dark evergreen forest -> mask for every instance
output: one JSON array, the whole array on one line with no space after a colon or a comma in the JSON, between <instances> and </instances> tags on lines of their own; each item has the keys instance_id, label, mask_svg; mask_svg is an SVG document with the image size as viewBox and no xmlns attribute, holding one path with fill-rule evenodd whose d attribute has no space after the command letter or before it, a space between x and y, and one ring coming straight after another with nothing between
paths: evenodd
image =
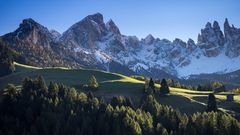
<instances>
[{"instance_id":1,"label":"dark evergreen forest","mask_svg":"<svg viewBox=\"0 0 240 135\"><path fill-rule=\"evenodd\" d=\"M109 102L104 101L103 99L97 98L91 93L87 93L79 92L75 89L64 85L51 82L48 87L45 83L44 78L38 77L35 79L26 78L23 82L21 88L17 88L13 85L8 85L0 98L0 134L3 135L162 135L160 134L167 135L214 135L240 135L240 123L235 118L221 112L210 112L198 113L191 115L184 114L168 106L164 106L157 102L153 95L147 94L142 98L142 102L140 106L134 106L129 98L121 97L115 97Z\"/></svg>"}]
</instances>

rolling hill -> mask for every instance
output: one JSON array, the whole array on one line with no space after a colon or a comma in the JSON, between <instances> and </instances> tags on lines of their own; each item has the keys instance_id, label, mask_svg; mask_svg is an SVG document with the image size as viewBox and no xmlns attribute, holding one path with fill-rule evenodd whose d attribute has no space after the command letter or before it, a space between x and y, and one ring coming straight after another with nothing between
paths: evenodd
<instances>
[{"instance_id":1,"label":"rolling hill","mask_svg":"<svg viewBox=\"0 0 240 135\"><path fill-rule=\"evenodd\" d=\"M24 78L28 76L33 78L41 75L45 78L47 85L51 81L58 83L60 83L79 89L80 84L84 84L88 83L90 76L94 75L98 81L100 86L99 85L99 90L93 93L98 97L103 97L106 101L115 96L123 95L122 96L130 97L135 105L138 105L143 95L144 82L120 74L107 72L98 70L82 69L72 69L60 67L50 68L42 68L36 67L15 63L16 67L16 72L10 75L0 78L0 88L3 89L8 83L12 83L16 85L20 85ZM160 103L164 105L168 105L178 109L182 112L190 114L197 112L201 112L205 111L208 95L211 91L197 91L185 89L175 88L170 88L170 94L166 96L162 96L156 95L156 97ZM218 106L222 111L235 115L239 117L240 109L240 95L235 95L235 101L232 102L226 101L226 97L227 93L220 93L216 95ZM156 87L159 88L159 84L156 84Z\"/></svg>"}]
</instances>

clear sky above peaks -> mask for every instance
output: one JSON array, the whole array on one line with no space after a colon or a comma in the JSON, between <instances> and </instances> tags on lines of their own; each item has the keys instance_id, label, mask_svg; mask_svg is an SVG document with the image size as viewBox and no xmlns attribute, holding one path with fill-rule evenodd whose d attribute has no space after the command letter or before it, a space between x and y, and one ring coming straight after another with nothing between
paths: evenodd
<instances>
[{"instance_id":1,"label":"clear sky above peaks","mask_svg":"<svg viewBox=\"0 0 240 135\"><path fill-rule=\"evenodd\" d=\"M171 40L178 38L186 41L189 37L196 41L198 34L207 22L212 22L217 19L222 29L225 18L228 18L230 23L239 28L240 24L240 0L162 0L89 0L0 0L0 35L2 35L15 30L24 18L31 18L50 29L55 29L61 33L68 29L70 26L84 18L85 16L99 12L99 13L103 14L105 22L111 18L119 28L122 34L127 35L135 35L139 38L143 38L151 33L154 37L158 37L161 39L165 38Z\"/></svg>"}]
</instances>

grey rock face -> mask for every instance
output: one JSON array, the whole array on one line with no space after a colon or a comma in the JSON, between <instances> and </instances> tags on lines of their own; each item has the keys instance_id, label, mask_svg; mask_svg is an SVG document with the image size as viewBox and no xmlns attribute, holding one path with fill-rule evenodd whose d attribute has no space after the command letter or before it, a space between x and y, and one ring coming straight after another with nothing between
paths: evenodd
<instances>
[{"instance_id":1,"label":"grey rock face","mask_svg":"<svg viewBox=\"0 0 240 135\"><path fill-rule=\"evenodd\" d=\"M155 38L150 34L147 36L146 37L144 40L145 44L149 44L147 45L152 44L153 44L155 40Z\"/></svg>"},{"instance_id":2,"label":"grey rock face","mask_svg":"<svg viewBox=\"0 0 240 135\"><path fill-rule=\"evenodd\" d=\"M106 28L109 29L107 30L115 34L120 35L121 35L119 28L118 28L114 22L110 19L106 24Z\"/></svg>"},{"instance_id":3,"label":"grey rock face","mask_svg":"<svg viewBox=\"0 0 240 135\"><path fill-rule=\"evenodd\" d=\"M215 20L212 28L212 26L211 23L208 22L205 27L205 28L201 30L201 34L198 35L198 43L199 47L203 50L205 56L210 57L215 57L220 54L221 50L221 47L223 47L224 39L223 35L217 22Z\"/></svg>"},{"instance_id":4,"label":"grey rock face","mask_svg":"<svg viewBox=\"0 0 240 135\"><path fill-rule=\"evenodd\" d=\"M62 38L61 36L60 41L72 48L78 47L91 48L91 49L95 48L94 41L98 41L99 40L105 35L107 30L105 25L103 21L103 16L99 13L96 14L87 16L81 21L77 23L70 27L67 31L63 33Z\"/></svg>"},{"instance_id":5,"label":"grey rock face","mask_svg":"<svg viewBox=\"0 0 240 135\"><path fill-rule=\"evenodd\" d=\"M34 20L30 18L28 19L23 20L19 27L15 32L11 33L12 35L13 36L20 40L24 40L23 41L44 46L49 48L50 44L53 40L53 35L49 32L47 28L34 21Z\"/></svg>"},{"instance_id":6,"label":"grey rock face","mask_svg":"<svg viewBox=\"0 0 240 135\"><path fill-rule=\"evenodd\" d=\"M187 44L187 46L188 50L192 53L197 47L195 43L192 39L188 39Z\"/></svg>"},{"instance_id":7,"label":"grey rock face","mask_svg":"<svg viewBox=\"0 0 240 135\"><path fill-rule=\"evenodd\" d=\"M232 25L232 28L229 24L228 19L226 19L224 25L225 42L226 51L226 55L232 58L235 57L236 57L240 56L240 29L236 28Z\"/></svg>"},{"instance_id":8,"label":"grey rock face","mask_svg":"<svg viewBox=\"0 0 240 135\"><path fill-rule=\"evenodd\" d=\"M55 40L58 40L61 36L61 35L58 31L54 30L50 30L50 32Z\"/></svg>"},{"instance_id":9,"label":"grey rock face","mask_svg":"<svg viewBox=\"0 0 240 135\"><path fill-rule=\"evenodd\" d=\"M18 29L13 32L7 34L3 36L2 37L3 41L16 51L21 53L27 60L29 64L39 66L53 66L57 65L62 66L67 66L71 65L70 62L65 61L63 57L62 57L51 48L55 45L54 40L54 35L45 27L34 21L34 20L30 18L22 21L22 23L20 24Z\"/></svg>"}]
</instances>

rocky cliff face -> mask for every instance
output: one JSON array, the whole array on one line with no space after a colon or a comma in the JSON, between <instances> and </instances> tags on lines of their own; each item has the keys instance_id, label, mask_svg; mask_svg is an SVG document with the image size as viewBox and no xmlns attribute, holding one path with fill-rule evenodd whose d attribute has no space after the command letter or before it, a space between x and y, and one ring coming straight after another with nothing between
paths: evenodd
<instances>
[{"instance_id":1,"label":"rocky cliff face","mask_svg":"<svg viewBox=\"0 0 240 135\"><path fill-rule=\"evenodd\" d=\"M110 19L106 24L106 27L108 31L113 33L117 35L121 35L120 30L119 29L113 21L113 20Z\"/></svg>"},{"instance_id":2,"label":"rocky cliff face","mask_svg":"<svg viewBox=\"0 0 240 135\"><path fill-rule=\"evenodd\" d=\"M13 49L22 54L28 64L45 67L46 66L65 66L78 65L76 64L72 64L69 62L64 60L62 56L61 56L53 50L55 44L54 43L56 37L45 27L36 22L32 19L26 19L22 21L22 22L19 26L19 28L14 31L3 36L2 37L3 41Z\"/></svg>"},{"instance_id":3,"label":"rocky cliff face","mask_svg":"<svg viewBox=\"0 0 240 135\"><path fill-rule=\"evenodd\" d=\"M205 28L201 30L201 34L199 34L198 39L198 43L199 47L203 50L205 56L210 57L214 57L218 56L221 52L221 50L224 44L224 39L223 34L219 27L218 22L214 21L213 26L208 22L205 27Z\"/></svg>"},{"instance_id":4,"label":"rocky cliff face","mask_svg":"<svg viewBox=\"0 0 240 135\"><path fill-rule=\"evenodd\" d=\"M70 27L67 31L63 33L62 37L60 39L61 42L68 45L68 47L74 48L79 47L87 48L90 49L94 49L95 47L94 41L99 41L106 33L107 29L103 21L103 16L99 13L96 14L87 16L81 21L77 23Z\"/></svg>"},{"instance_id":5,"label":"rocky cliff face","mask_svg":"<svg viewBox=\"0 0 240 135\"><path fill-rule=\"evenodd\" d=\"M229 25L228 20L225 21L224 26L224 35L219 25L215 20L213 24L207 23L204 29L201 30L196 44L191 38L186 42L185 42L177 38L173 41L165 39L154 38L150 33L146 38L140 40L135 36L128 36L122 35L116 24L110 19L106 24L103 20L103 15L98 13L87 17L73 25L66 31L62 35L55 31L51 31L37 23L31 19L24 20L20 26L15 32L4 35L3 38L11 46L17 50L26 54L33 53L28 57L34 57L34 60L38 60L43 65L51 65L50 63L58 65L73 65L76 67L81 66L81 67L98 69L117 72L127 74L139 74L157 77L161 75L168 76L182 77L194 74L218 72L226 73L240 68L239 56L240 54L240 30L234 27ZM46 59L41 57L49 57ZM217 67L215 68L207 68L210 67Z\"/></svg>"},{"instance_id":6,"label":"rocky cliff face","mask_svg":"<svg viewBox=\"0 0 240 135\"><path fill-rule=\"evenodd\" d=\"M226 19L224 24L224 28L225 40L226 54L227 56L232 58L237 57L240 55L240 29L234 27L234 25L230 26L228 20Z\"/></svg>"}]
</instances>

